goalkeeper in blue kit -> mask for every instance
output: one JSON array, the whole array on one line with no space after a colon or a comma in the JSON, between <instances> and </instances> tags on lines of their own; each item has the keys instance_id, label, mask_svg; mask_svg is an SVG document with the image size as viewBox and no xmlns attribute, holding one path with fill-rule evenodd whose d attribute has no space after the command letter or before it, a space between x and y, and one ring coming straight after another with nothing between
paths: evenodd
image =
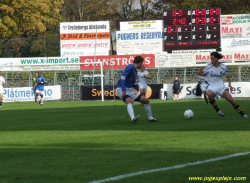
<instances>
[{"instance_id":1,"label":"goalkeeper in blue kit","mask_svg":"<svg viewBox=\"0 0 250 183\"><path fill-rule=\"evenodd\" d=\"M39 101L39 103L42 107L43 103L44 89L44 84L48 84L47 83L46 79L42 76L41 77L41 72L38 72L38 76L36 78L37 86L36 84L35 99L38 103ZM40 95L41 98L38 102L38 97Z\"/></svg>"}]
</instances>

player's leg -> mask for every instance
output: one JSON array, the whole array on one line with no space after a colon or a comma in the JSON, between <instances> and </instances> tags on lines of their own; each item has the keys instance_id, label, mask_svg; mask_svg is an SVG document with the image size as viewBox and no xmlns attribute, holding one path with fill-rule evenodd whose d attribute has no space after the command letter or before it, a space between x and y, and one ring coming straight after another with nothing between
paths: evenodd
<instances>
[{"instance_id":1,"label":"player's leg","mask_svg":"<svg viewBox=\"0 0 250 183\"><path fill-rule=\"evenodd\" d=\"M40 94L41 97L40 102L41 107L43 104L43 93L45 92L41 91Z\"/></svg>"},{"instance_id":2,"label":"player's leg","mask_svg":"<svg viewBox=\"0 0 250 183\"><path fill-rule=\"evenodd\" d=\"M139 88L140 93L145 96L145 93L143 88ZM141 103L139 104L142 106L145 104Z\"/></svg>"},{"instance_id":3,"label":"player's leg","mask_svg":"<svg viewBox=\"0 0 250 183\"><path fill-rule=\"evenodd\" d=\"M152 115L152 111L151 106L149 102L149 99L148 99L144 96L143 95L141 96L139 101L144 104L144 106L146 113L147 113L149 122L157 122L159 121L155 119Z\"/></svg>"},{"instance_id":4,"label":"player's leg","mask_svg":"<svg viewBox=\"0 0 250 183\"><path fill-rule=\"evenodd\" d=\"M177 90L177 100L179 100L179 92Z\"/></svg>"},{"instance_id":5,"label":"player's leg","mask_svg":"<svg viewBox=\"0 0 250 183\"><path fill-rule=\"evenodd\" d=\"M36 90L35 93L35 103L39 102L38 101L38 96L40 91L38 90Z\"/></svg>"},{"instance_id":6,"label":"player's leg","mask_svg":"<svg viewBox=\"0 0 250 183\"><path fill-rule=\"evenodd\" d=\"M207 93L206 92L208 86L209 85L204 82L202 82L200 86L201 86L201 89L203 93L204 99L207 104L209 104L207 97Z\"/></svg>"},{"instance_id":7,"label":"player's leg","mask_svg":"<svg viewBox=\"0 0 250 183\"><path fill-rule=\"evenodd\" d=\"M209 104L207 97L206 91L203 91L204 98L206 103Z\"/></svg>"},{"instance_id":8,"label":"player's leg","mask_svg":"<svg viewBox=\"0 0 250 183\"><path fill-rule=\"evenodd\" d=\"M124 97L122 97L122 93L123 93L121 88L117 88L117 93L120 99L121 98L127 105L127 111L131 119L133 124L135 124L139 118L139 115L135 116L134 114L133 103L133 99L128 95L127 95Z\"/></svg>"},{"instance_id":9,"label":"player's leg","mask_svg":"<svg viewBox=\"0 0 250 183\"><path fill-rule=\"evenodd\" d=\"M173 100L175 100L175 90L173 90Z\"/></svg>"},{"instance_id":10,"label":"player's leg","mask_svg":"<svg viewBox=\"0 0 250 183\"><path fill-rule=\"evenodd\" d=\"M233 98L232 96L227 89L225 90L224 91L222 97L226 99L227 101L231 103L235 110L244 118L248 118L248 116L244 114L244 113L242 109L239 105Z\"/></svg>"},{"instance_id":11,"label":"player's leg","mask_svg":"<svg viewBox=\"0 0 250 183\"><path fill-rule=\"evenodd\" d=\"M208 88L207 93L207 95L209 99L210 104L211 104L216 111L220 116L224 117L225 115L218 107L216 102L214 98L216 94L215 91L211 90Z\"/></svg>"},{"instance_id":12,"label":"player's leg","mask_svg":"<svg viewBox=\"0 0 250 183\"><path fill-rule=\"evenodd\" d=\"M141 89L142 89L142 93L141 91L142 95L144 95L146 98L147 86L148 85L143 85ZM142 106L144 106L144 104L142 103L139 104Z\"/></svg>"}]
</instances>

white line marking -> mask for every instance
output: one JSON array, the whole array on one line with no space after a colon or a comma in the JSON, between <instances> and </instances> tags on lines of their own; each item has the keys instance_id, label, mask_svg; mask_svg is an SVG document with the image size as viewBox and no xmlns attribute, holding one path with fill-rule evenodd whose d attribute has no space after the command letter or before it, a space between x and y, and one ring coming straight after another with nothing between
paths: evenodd
<instances>
[{"instance_id":1,"label":"white line marking","mask_svg":"<svg viewBox=\"0 0 250 183\"><path fill-rule=\"evenodd\" d=\"M121 175L104 179L103 180L99 180L88 182L89 183L100 183L112 181L119 180L124 178L131 177L144 174L156 172L160 171L164 171L174 169L182 168L187 166L200 165L198 164L208 163L216 161L218 161L231 158L234 157L246 155L250 154L250 152L242 152L240 153L236 153L231 155L214 158L206 160L193 162L194 163L189 163L185 164L172 166L163 168L148 170L136 172L128 174Z\"/></svg>"}]
</instances>

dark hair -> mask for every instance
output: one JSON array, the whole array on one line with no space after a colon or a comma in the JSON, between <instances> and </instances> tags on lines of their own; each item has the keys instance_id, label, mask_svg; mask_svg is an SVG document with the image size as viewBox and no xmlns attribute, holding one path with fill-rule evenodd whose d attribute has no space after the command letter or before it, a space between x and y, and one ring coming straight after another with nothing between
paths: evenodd
<instances>
[{"instance_id":1,"label":"dark hair","mask_svg":"<svg viewBox=\"0 0 250 183\"><path fill-rule=\"evenodd\" d=\"M144 61L144 58L141 56L136 56L134 59L133 63L139 63Z\"/></svg>"},{"instance_id":2,"label":"dark hair","mask_svg":"<svg viewBox=\"0 0 250 183\"><path fill-rule=\"evenodd\" d=\"M223 55L217 52L211 52L210 56L212 56L212 55L216 58L220 59L223 58Z\"/></svg>"}]
</instances>

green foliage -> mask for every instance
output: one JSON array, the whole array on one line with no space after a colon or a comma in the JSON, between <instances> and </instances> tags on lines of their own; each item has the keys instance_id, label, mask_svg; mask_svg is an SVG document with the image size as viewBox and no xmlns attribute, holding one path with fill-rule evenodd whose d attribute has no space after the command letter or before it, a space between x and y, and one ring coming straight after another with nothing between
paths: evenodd
<instances>
[{"instance_id":1,"label":"green foliage","mask_svg":"<svg viewBox=\"0 0 250 183\"><path fill-rule=\"evenodd\" d=\"M39 35L44 32L51 29L55 26L57 26L60 21L60 13L63 0L28 0L30 1L22 0L6 0L1 3L0 8L0 15L1 19L0 24L0 38L20 37L25 36L25 37Z\"/></svg>"}]
</instances>

